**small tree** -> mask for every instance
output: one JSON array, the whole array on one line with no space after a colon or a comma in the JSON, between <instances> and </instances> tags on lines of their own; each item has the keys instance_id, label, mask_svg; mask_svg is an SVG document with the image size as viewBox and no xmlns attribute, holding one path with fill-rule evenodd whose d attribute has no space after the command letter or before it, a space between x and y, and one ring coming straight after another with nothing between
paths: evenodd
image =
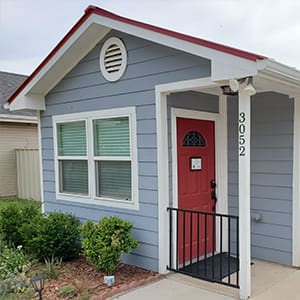
<instances>
[{"instance_id":1,"label":"small tree","mask_svg":"<svg viewBox=\"0 0 300 300\"><path fill-rule=\"evenodd\" d=\"M121 261L121 255L125 253L130 253L132 249L136 249L138 245L137 241L132 238L131 231L133 224L116 216L105 217L96 224L89 220L82 228L82 241L83 253L87 260L94 265L96 269L107 275L111 275L112 273Z\"/></svg>"}]
</instances>

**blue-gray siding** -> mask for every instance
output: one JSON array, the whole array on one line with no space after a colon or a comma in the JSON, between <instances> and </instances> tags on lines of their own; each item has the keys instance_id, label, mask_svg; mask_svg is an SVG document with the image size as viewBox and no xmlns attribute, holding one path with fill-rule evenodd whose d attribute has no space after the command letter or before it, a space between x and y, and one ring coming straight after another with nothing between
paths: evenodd
<instances>
[{"instance_id":1,"label":"blue-gray siding","mask_svg":"<svg viewBox=\"0 0 300 300\"><path fill-rule=\"evenodd\" d=\"M261 222L254 222L252 219L251 234L251 246L252 256L258 258L286 264L292 264L292 197L293 143L293 101L286 96L273 93L262 93L253 97L251 104L251 120L252 124L251 141L251 210L252 216L257 213L261 214L262 218ZM238 194L237 129L237 99L231 96L228 101L228 127L229 191L229 211L233 214L238 214Z\"/></svg>"},{"instance_id":2,"label":"blue-gray siding","mask_svg":"<svg viewBox=\"0 0 300 300\"><path fill-rule=\"evenodd\" d=\"M124 257L125 262L133 264L156 271L158 270L158 221L157 176L156 128L155 121L155 85L170 82L210 76L210 61L187 54L118 32L111 32L108 36L117 36L123 39L128 51L128 66L122 79L114 83L107 82L100 73L98 59L102 41L46 96L46 111L41 114L43 168L44 182L44 196L46 212L55 211L71 212L78 216L83 221L90 219L97 221L103 216L116 215L123 217L134 223L133 235L139 242L139 248L130 255ZM140 208L138 211L132 210L110 208L106 206L79 204L75 202L66 202L56 199L55 192L53 140L52 116L62 114L122 107L135 106L137 119L137 145L138 149L139 197Z\"/></svg>"}]
</instances>

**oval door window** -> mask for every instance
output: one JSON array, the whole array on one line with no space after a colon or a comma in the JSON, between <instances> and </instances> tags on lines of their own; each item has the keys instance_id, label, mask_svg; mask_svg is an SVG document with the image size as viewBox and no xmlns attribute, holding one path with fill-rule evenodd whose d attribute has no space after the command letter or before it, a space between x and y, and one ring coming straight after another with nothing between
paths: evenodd
<instances>
[{"instance_id":1,"label":"oval door window","mask_svg":"<svg viewBox=\"0 0 300 300\"><path fill-rule=\"evenodd\" d=\"M184 138L183 142L183 146L186 147L202 147L206 146L205 140L201 134L199 132L195 131L190 131Z\"/></svg>"}]
</instances>

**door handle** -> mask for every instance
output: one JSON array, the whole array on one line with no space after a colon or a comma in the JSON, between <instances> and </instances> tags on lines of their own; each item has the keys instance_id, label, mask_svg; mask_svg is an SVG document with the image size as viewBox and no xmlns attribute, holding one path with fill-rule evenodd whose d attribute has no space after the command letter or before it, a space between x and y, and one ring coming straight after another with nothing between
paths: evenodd
<instances>
[{"instance_id":1,"label":"door handle","mask_svg":"<svg viewBox=\"0 0 300 300\"><path fill-rule=\"evenodd\" d=\"M211 199L215 201L216 203L217 200L216 193L217 192L213 191L211 193Z\"/></svg>"},{"instance_id":2,"label":"door handle","mask_svg":"<svg viewBox=\"0 0 300 300\"><path fill-rule=\"evenodd\" d=\"M213 209L214 212L216 210L216 206L217 200L216 193L215 188L216 190L216 182L213 178L210 183L211 189L214 189L211 192L211 198L214 202L212 210Z\"/></svg>"},{"instance_id":3,"label":"door handle","mask_svg":"<svg viewBox=\"0 0 300 300\"><path fill-rule=\"evenodd\" d=\"M212 181L211 179L210 185L212 189L215 189L216 187L216 183L214 179Z\"/></svg>"}]
</instances>

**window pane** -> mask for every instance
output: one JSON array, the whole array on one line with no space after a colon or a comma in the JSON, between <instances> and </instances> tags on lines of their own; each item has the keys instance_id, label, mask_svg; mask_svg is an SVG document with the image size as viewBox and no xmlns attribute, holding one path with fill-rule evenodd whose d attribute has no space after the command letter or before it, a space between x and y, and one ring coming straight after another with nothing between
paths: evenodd
<instances>
[{"instance_id":1,"label":"window pane","mask_svg":"<svg viewBox=\"0 0 300 300\"><path fill-rule=\"evenodd\" d=\"M97 179L97 186L98 184L97 195L98 197L109 198L123 200L131 200L131 162L125 161L96 161Z\"/></svg>"},{"instance_id":2,"label":"window pane","mask_svg":"<svg viewBox=\"0 0 300 300\"><path fill-rule=\"evenodd\" d=\"M101 119L93 121L94 127L94 148L95 156L130 156L130 150L129 127L129 117L121 117L119 118Z\"/></svg>"},{"instance_id":3,"label":"window pane","mask_svg":"<svg viewBox=\"0 0 300 300\"><path fill-rule=\"evenodd\" d=\"M77 194L81 194L88 195L88 166L87 161L83 160L59 160L60 188L60 192L65 193Z\"/></svg>"},{"instance_id":4,"label":"window pane","mask_svg":"<svg viewBox=\"0 0 300 300\"><path fill-rule=\"evenodd\" d=\"M206 145L205 141L202 135L198 132L194 131L190 131L185 137L183 141L183 146L186 147L205 147Z\"/></svg>"},{"instance_id":5,"label":"window pane","mask_svg":"<svg viewBox=\"0 0 300 300\"><path fill-rule=\"evenodd\" d=\"M58 156L86 156L86 132L85 121L77 121L79 122L62 123L57 125L58 150Z\"/></svg>"}]
</instances>

